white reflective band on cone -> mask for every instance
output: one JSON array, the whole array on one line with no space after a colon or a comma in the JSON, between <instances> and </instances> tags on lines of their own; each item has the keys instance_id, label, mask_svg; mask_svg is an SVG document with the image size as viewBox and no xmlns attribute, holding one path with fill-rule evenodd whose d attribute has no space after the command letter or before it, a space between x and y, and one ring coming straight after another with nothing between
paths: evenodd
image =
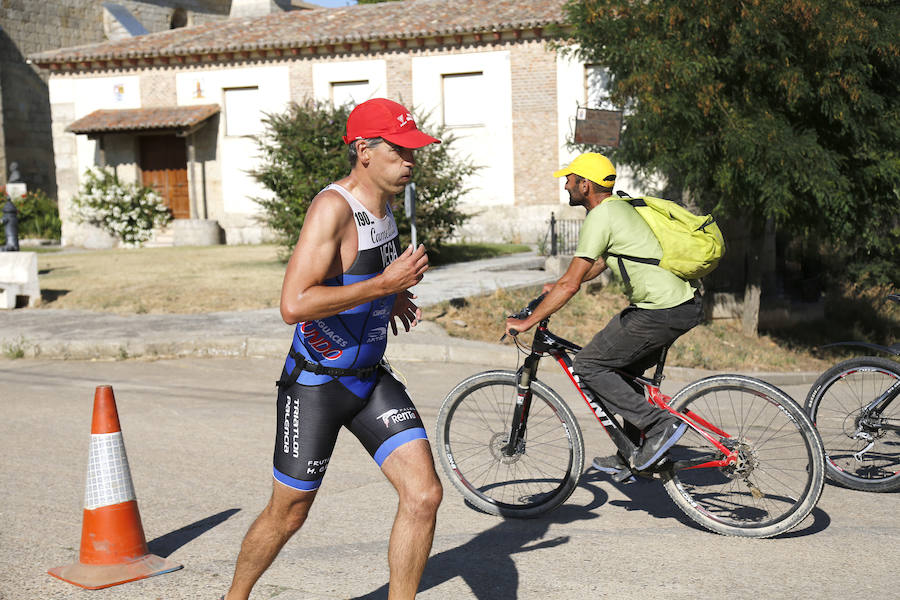
<instances>
[{"instance_id":1,"label":"white reflective band on cone","mask_svg":"<svg viewBox=\"0 0 900 600\"><path fill-rule=\"evenodd\" d=\"M92 434L85 496L85 509L91 510L101 507L136 500L136 496L133 486L121 431L107 434Z\"/></svg>"}]
</instances>

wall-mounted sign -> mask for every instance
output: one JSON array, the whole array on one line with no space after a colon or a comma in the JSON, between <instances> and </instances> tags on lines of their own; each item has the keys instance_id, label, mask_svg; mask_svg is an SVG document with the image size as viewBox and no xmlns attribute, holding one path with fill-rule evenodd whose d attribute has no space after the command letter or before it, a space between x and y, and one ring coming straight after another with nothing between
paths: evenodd
<instances>
[{"instance_id":1,"label":"wall-mounted sign","mask_svg":"<svg viewBox=\"0 0 900 600\"><path fill-rule=\"evenodd\" d=\"M623 120L623 111L596 109L591 109L583 107L579 107L576 114L575 131L574 139L575 143L614 148L618 147Z\"/></svg>"}]
</instances>

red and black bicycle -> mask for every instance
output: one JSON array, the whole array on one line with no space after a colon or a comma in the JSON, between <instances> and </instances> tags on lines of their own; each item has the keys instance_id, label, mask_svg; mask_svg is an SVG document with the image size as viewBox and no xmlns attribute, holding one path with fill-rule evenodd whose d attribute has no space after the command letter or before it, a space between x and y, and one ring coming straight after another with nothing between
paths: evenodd
<instances>
[{"instance_id":1,"label":"red and black bicycle","mask_svg":"<svg viewBox=\"0 0 900 600\"><path fill-rule=\"evenodd\" d=\"M822 493L825 476L823 442L803 409L778 387L744 375L716 375L693 382L670 398L659 390L667 348L663 351L653 379L628 375L646 388L649 402L673 413L689 427L664 464L636 475L661 479L669 496L688 517L708 529L726 535L763 538L778 535L798 525L812 511ZM517 371L492 370L474 375L460 382L448 395L439 411L436 442L441 465L455 486L473 506L488 513L508 517L535 517L560 505L573 493L584 467L584 444L581 429L572 411L558 393L536 378L541 357L550 355L561 367L623 456L629 457L636 447L602 401L583 386L573 372L571 356L581 348L549 331L547 318L538 325L528 357ZM515 317L527 317L542 298L537 298Z\"/></svg>"}]
</instances>

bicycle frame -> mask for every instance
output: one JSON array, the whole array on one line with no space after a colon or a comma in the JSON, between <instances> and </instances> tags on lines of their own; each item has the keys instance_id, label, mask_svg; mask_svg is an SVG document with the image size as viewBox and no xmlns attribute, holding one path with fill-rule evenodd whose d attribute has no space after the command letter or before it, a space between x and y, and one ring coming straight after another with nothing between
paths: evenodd
<instances>
[{"instance_id":1,"label":"bicycle frame","mask_svg":"<svg viewBox=\"0 0 900 600\"><path fill-rule=\"evenodd\" d=\"M602 400L581 384L580 378L573 371L573 364L569 352L579 352L581 347L550 332L548 328L549 319L544 319L538 326L534 335L531 352L517 372L517 397L509 440L502 450L506 456L512 456L524 450L527 420L531 404L531 382L536 378L539 362L542 356L549 355L562 367L569 379L613 442L626 457L637 448L616 420L612 418ZM648 401L658 407L671 413L684 422L723 454L722 458L714 460L700 459L670 463L669 467L675 471L689 469L721 467L737 462L738 452L724 445L718 438L732 439L731 435L710 423L692 411L681 413L674 411L669 405L671 398L661 392L660 385L663 378L662 372L668 347L663 347L653 379L648 379L622 371L618 372L645 386L648 394Z\"/></svg>"},{"instance_id":2,"label":"bicycle frame","mask_svg":"<svg viewBox=\"0 0 900 600\"><path fill-rule=\"evenodd\" d=\"M861 411L860 425L862 425L876 429L883 429L887 430L900 431L900 426L888 424L882 422L876 423L869 422L869 419L880 420L883 412L900 394L900 380L898 380L885 391L885 392L875 399Z\"/></svg>"},{"instance_id":3,"label":"bicycle frame","mask_svg":"<svg viewBox=\"0 0 900 600\"><path fill-rule=\"evenodd\" d=\"M900 394L900 379L860 411L860 416L856 424L857 430L853 437L866 440L870 443L865 448L854 454L855 459L862 461L863 457L874 445L874 439L871 434L872 431L883 430L900 431L900 426L887 423L881 420L882 413ZM853 341L855 342L840 342L824 345L823 348L843 346L861 347L896 356L900 356L900 343L894 343L889 346ZM892 294L886 297L894 302L900 302L900 295Z\"/></svg>"}]
</instances>

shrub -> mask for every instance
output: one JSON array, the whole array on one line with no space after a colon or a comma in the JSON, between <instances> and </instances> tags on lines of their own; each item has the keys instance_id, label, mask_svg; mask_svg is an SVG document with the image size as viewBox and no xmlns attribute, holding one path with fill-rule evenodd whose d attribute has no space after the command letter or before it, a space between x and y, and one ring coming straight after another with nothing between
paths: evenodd
<instances>
[{"instance_id":1,"label":"shrub","mask_svg":"<svg viewBox=\"0 0 900 600\"><path fill-rule=\"evenodd\" d=\"M36 190L27 192L23 197L13 200L17 213L19 238L37 238L59 240L61 232L61 222L59 217L57 203L41 190ZM5 228L0 228L0 245L4 245L6 241L5 236ZM0 209L5 204L6 198L0 198Z\"/></svg>"},{"instance_id":2,"label":"shrub","mask_svg":"<svg viewBox=\"0 0 900 600\"><path fill-rule=\"evenodd\" d=\"M307 99L303 104L292 103L284 113L269 115L265 118L266 134L257 138L264 165L252 174L273 193L275 197L255 199L262 209L260 220L275 232L286 254L290 253L297 239L310 203L316 194L329 184L346 176L350 170L346 146L342 141L350 106L333 107L329 104ZM443 143L430 145L416 151L416 165L413 178L417 188L416 222L418 240L430 249L438 249L467 217L457 207L460 197L467 191L460 183L478 169L468 161L455 159L449 151L455 138L443 128L427 125L427 118L417 120L419 127L441 139ZM403 210L403 195L399 194L393 206L402 244L409 242L411 228Z\"/></svg>"},{"instance_id":3,"label":"shrub","mask_svg":"<svg viewBox=\"0 0 900 600\"><path fill-rule=\"evenodd\" d=\"M41 238L59 240L61 233L61 221L59 217L57 202L49 197L41 190L37 189L28 193L14 202L18 211L19 236L23 238Z\"/></svg>"},{"instance_id":4,"label":"shrub","mask_svg":"<svg viewBox=\"0 0 900 600\"><path fill-rule=\"evenodd\" d=\"M140 245L151 237L153 228L165 226L173 217L159 195L150 187L120 182L112 169L99 167L87 170L82 188L73 201L73 210L78 221L90 224L102 229L127 245Z\"/></svg>"}]
</instances>

